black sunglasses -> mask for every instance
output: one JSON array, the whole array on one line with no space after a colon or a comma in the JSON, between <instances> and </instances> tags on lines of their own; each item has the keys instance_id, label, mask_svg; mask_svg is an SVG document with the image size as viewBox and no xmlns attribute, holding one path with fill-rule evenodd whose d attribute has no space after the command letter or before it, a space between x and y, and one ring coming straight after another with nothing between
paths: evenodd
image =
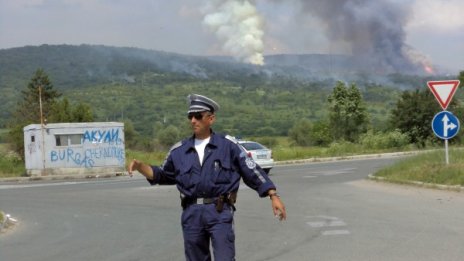
<instances>
[{"instance_id":1,"label":"black sunglasses","mask_svg":"<svg viewBox=\"0 0 464 261\"><path fill-rule=\"evenodd\" d=\"M204 116L201 112L196 112L194 113L190 113L188 114L188 118L190 121L193 117L194 118L197 120L202 120Z\"/></svg>"}]
</instances>

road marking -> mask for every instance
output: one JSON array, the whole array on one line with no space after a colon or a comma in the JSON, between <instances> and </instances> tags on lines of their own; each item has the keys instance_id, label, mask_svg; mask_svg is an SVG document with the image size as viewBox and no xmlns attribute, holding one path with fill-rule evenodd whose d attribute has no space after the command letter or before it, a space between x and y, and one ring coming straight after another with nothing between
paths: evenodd
<instances>
[{"instance_id":1,"label":"road marking","mask_svg":"<svg viewBox=\"0 0 464 261\"><path fill-rule=\"evenodd\" d=\"M346 230L329 230L327 231L322 231L322 235L326 236L333 235L346 235L350 234L350 231Z\"/></svg>"},{"instance_id":2,"label":"road marking","mask_svg":"<svg viewBox=\"0 0 464 261\"><path fill-rule=\"evenodd\" d=\"M342 226L346 226L346 223L341 220L335 220L337 221L333 221L311 222L307 222L308 225L314 228L325 227L333 227Z\"/></svg>"},{"instance_id":3,"label":"road marking","mask_svg":"<svg viewBox=\"0 0 464 261\"><path fill-rule=\"evenodd\" d=\"M343 174L347 174L355 172L358 169L354 168L346 168L344 169L338 169L334 170L320 171L312 172L310 173L314 175L309 175L301 176L304 178L315 178L321 176L330 176Z\"/></svg>"},{"instance_id":4,"label":"road marking","mask_svg":"<svg viewBox=\"0 0 464 261\"><path fill-rule=\"evenodd\" d=\"M317 174L325 176L339 175L340 174L352 173L357 169L355 168L344 168L346 169L341 169L333 170L323 171L314 173L312 174Z\"/></svg>"},{"instance_id":5,"label":"road marking","mask_svg":"<svg viewBox=\"0 0 464 261\"><path fill-rule=\"evenodd\" d=\"M321 215L319 216L307 216L308 219L313 220L305 223L312 228L320 228L325 229L323 228L338 227L344 227L348 225L345 222L339 218L335 217ZM328 235L345 235L350 234L350 230L324 230L320 233L325 236Z\"/></svg>"}]
</instances>

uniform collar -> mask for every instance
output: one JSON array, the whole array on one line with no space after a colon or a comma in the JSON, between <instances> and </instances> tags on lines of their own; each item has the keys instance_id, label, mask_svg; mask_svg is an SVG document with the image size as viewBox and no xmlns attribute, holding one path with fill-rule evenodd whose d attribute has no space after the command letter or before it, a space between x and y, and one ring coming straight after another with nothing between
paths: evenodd
<instances>
[{"instance_id":1,"label":"uniform collar","mask_svg":"<svg viewBox=\"0 0 464 261\"><path fill-rule=\"evenodd\" d=\"M218 147L218 138L217 134L213 131L211 130L210 140L207 146ZM186 145L186 151L194 150L195 148L195 135L193 135L187 140Z\"/></svg>"}]
</instances>

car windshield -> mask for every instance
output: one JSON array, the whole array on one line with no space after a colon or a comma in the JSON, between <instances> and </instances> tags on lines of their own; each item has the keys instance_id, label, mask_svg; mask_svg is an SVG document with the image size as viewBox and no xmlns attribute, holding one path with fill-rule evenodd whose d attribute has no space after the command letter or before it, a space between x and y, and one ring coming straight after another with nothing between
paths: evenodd
<instances>
[{"instance_id":1,"label":"car windshield","mask_svg":"<svg viewBox=\"0 0 464 261\"><path fill-rule=\"evenodd\" d=\"M244 142L246 143L241 143L242 146L247 150L254 150L267 149L261 145L261 144L253 142Z\"/></svg>"}]
</instances>

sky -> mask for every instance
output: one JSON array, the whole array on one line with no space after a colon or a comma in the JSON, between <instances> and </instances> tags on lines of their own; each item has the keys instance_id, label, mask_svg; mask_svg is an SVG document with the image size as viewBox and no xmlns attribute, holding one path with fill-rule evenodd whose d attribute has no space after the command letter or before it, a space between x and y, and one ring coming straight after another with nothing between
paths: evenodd
<instances>
[{"instance_id":1,"label":"sky","mask_svg":"<svg viewBox=\"0 0 464 261\"><path fill-rule=\"evenodd\" d=\"M455 74L464 69L464 1L459 0L313 0L88 0L0 0L0 49L5 49L30 45L55 44L93 44L126 47L133 47L192 55L230 55L243 62L261 64L265 63L263 56L273 54L308 54L313 53L367 55L386 60L390 66L409 60Z\"/></svg>"}]
</instances>

